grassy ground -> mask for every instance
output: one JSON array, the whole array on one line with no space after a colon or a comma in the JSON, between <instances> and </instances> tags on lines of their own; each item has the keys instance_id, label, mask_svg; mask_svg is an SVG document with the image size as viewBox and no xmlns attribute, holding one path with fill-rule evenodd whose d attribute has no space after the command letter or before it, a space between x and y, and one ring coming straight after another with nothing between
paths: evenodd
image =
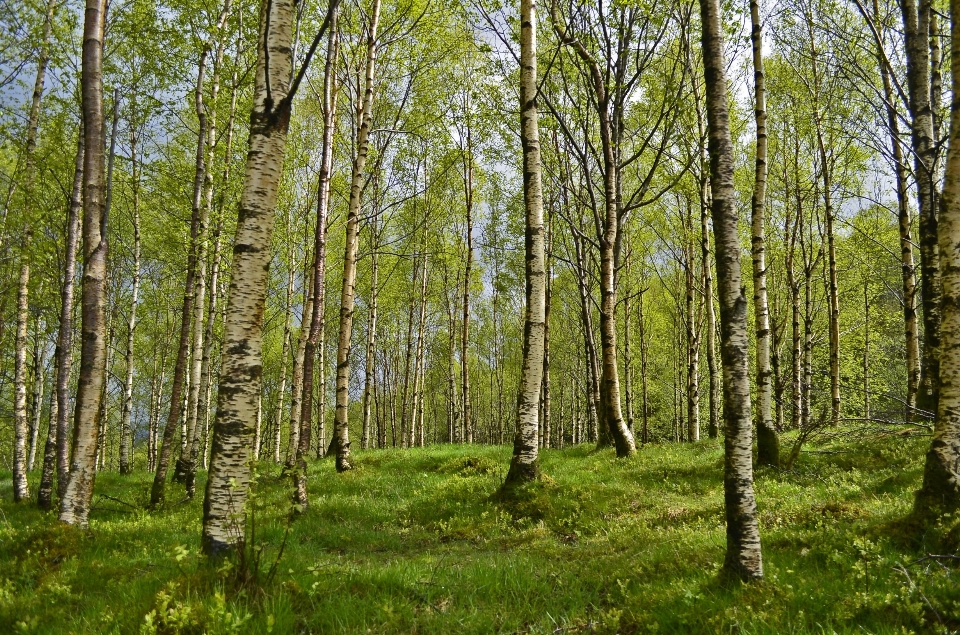
<instances>
[{"instance_id":1,"label":"grassy ground","mask_svg":"<svg viewBox=\"0 0 960 635\"><path fill-rule=\"evenodd\" d=\"M89 532L58 526L55 515L12 504L9 472L0 476L0 633L603 633L942 633L960 630L960 570L955 559L928 557L957 553L958 523L952 519L921 534L904 522L919 481L927 438L890 436L858 444L823 445L802 456L792 473L759 470L757 477L766 580L755 585L724 584L717 577L724 550L720 444L648 446L627 462L585 446L542 454L545 479L507 507L488 502L504 475L509 456L508 448L445 446L418 450L357 452L355 471L337 476L330 460L311 464L312 504L306 515L290 524L283 556L269 575L287 527L288 487L273 466L262 466L256 495L255 534L244 564L213 565L198 555L201 503L198 499L154 514L137 509L147 501L150 476L99 475ZM235 581L240 567L256 577L241 587ZM173 485L170 500L177 501L181 492Z\"/></svg>"}]
</instances>

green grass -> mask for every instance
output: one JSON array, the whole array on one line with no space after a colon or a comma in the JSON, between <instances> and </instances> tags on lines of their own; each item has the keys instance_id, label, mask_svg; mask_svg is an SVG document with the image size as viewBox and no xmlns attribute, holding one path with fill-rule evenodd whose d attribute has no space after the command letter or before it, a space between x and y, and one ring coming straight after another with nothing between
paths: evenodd
<instances>
[{"instance_id":1,"label":"green grass","mask_svg":"<svg viewBox=\"0 0 960 635\"><path fill-rule=\"evenodd\" d=\"M338 476L329 460L310 465L311 508L290 525L285 550L271 581L263 570L273 564L287 526L289 487L274 466L262 465L255 501L256 546L263 546L257 583L238 588L234 571L199 557L200 499L152 514L101 496L106 495L141 507L147 501L150 475L99 474L89 532L60 527L54 514L43 514L32 505L12 505L9 473L0 475L0 633L617 633L946 633L960 628L960 572L955 561L926 555L957 553L958 523L950 518L922 534L906 522L929 438L889 436L865 442L817 446L818 453L804 454L790 474L760 469L756 482L764 547L765 581L749 586L721 582L718 573L724 550L721 444L647 446L628 462L584 446L541 454L545 478L504 506L489 501L506 472L508 447L440 446L420 450L356 452L356 470ZM182 491L173 485L168 499L178 501Z\"/></svg>"}]
</instances>

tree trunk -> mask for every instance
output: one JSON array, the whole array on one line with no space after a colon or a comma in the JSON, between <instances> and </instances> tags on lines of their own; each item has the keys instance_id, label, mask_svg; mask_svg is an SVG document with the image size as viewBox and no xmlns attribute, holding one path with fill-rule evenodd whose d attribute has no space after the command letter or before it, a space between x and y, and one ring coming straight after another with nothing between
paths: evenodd
<instances>
[{"instance_id":1,"label":"tree trunk","mask_svg":"<svg viewBox=\"0 0 960 635\"><path fill-rule=\"evenodd\" d=\"M28 472L34 470L41 418L45 384L45 375L44 371L46 351L45 342L41 342L40 323L39 317L37 322L33 358L33 378L34 384L33 391L27 467ZM42 294L42 286L38 295Z\"/></svg>"},{"instance_id":2,"label":"tree trunk","mask_svg":"<svg viewBox=\"0 0 960 635\"><path fill-rule=\"evenodd\" d=\"M468 91L466 120L467 150L464 160L464 181L466 205L466 256L464 274L464 285L461 326L461 373L462 417L465 440L468 444L473 442L473 416L470 392L469 359L470 297L470 290L473 261L473 223L472 219L473 209L473 156L472 139L469 108L470 103Z\"/></svg>"},{"instance_id":3,"label":"tree trunk","mask_svg":"<svg viewBox=\"0 0 960 635\"><path fill-rule=\"evenodd\" d=\"M336 413L333 445L336 450L336 470L342 472L351 469L349 444L349 403L350 347L354 313L357 251L358 244L359 214L363 188L363 179L368 153L373 101L375 68L377 56L377 37L381 5L380 0L374 0L369 23L367 27L367 50L363 100L359 115L359 126L356 139L357 154L353 163L347 221L337 358Z\"/></svg>"},{"instance_id":4,"label":"tree trunk","mask_svg":"<svg viewBox=\"0 0 960 635\"><path fill-rule=\"evenodd\" d=\"M448 326L447 376L447 439L449 443L458 443L457 432L458 428L457 423L458 419L457 412L457 397L455 377L455 322L453 304L449 297L451 290L456 297L456 289L451 287L448 280L447 260L443 259L444 271L444 296L446 307Z\"/></svg>"},{"instance_id":5,"label":"tree trunk","mask_svg":"<svg viewBox=\"0 0 960 635\"><path fill-rule=\"evenodd\" d=\"M219 75L223 52L221 36L231 10L231 0L225 0L215 30L201 56L195 98L195 107L198 118L199 128L193 202L194 207L193 214L199 218L197 241L193 244L196 256L195 290L193 303L192 336L188 401L186 413L186 448L178 463L175 479L185 484L187 496L191 498L195 495L196 460L199 453L200 425L200 404L205 386L202 381L203 357L206 348L204 342L204 317L206 306L208 251L208 228L212 205L212 166L214 157L216 125L215 110L219 89ZM212 51L214 56L211 80L211 104L215 107L209 114L203 95L205 70L207 58ZM205 150L210 156L204 157Z\"/></svg>"},{"instance_id":6,"label":"tree trunk","mask_svg":"<svg viewBox=\"0 0 960 635\"><path fill-rule=\"evenodd\" d=\"M288 273L284 309L284 325L280 365L280 384L277 395L274 420L273 451L273 459L275 463L280 463L281 432L286 400L287 368L287 360L290 355L292 307L294 288L294 268L292 238L288 237L290 245L288 252ZM292 227L292 211L288 210L287 219L287 230L290 231Z\"/></svg>"},{"instance_id":7,"label":"tree trunk","mask_svg":"<svg viewBox=\"0 0 960 635\"><path fill-rule=\"evenodd\" d=\"M303 376L307 341L309 334L309 329L301 328L298 337L297 347L293 362L291 382L291 402L289 432L289 440L284 471L290 471L295 469L302 428L303 400ZM312 280L313 274L311 269L305 277L304 292L304 315L311 315L313 311L313 285Z\"/></svg>"},{"instance_id":8,"label":"tree trunk","mask_svg":"<svg viewBox=\"0 0 960 635\"><path fill-rule=\"evenodd\" d=\"M638 325L640 342L641 364L641 443L644 445L649 442L649 421L648 368L648 340L646 330L646 323L643 302L643 292L641 292L638 301Z\"/></svg>"},{"instance_id":9,"label":"tree trunk","mask_svg":"<svg viewBox=\"0 0 960 635\"><path fill-rule=\"evenodd\" d=\"M254 428L253 449L253 461L255 462L259 461L262 443L262 390L261 393L257 395L257 404Z\"/></svg>"},{"instance_id":10,"label":"tree trunk","mask_svg":"<svg viewBox=\"0 0 960 635\"><path fill-rule=\"evenodd\" d=\"M551 274L550 251L552 244L552 212L550 212L547 224L547 234L545 244L545 273L543 339L543 366L541 386L542 402L540 419L542 424L543 434L541 441L544 448L549 448L551 444L551 403L550 380L550 317L552 282Z\"/></svg>"},{"instance_id":11,"label":"tree trunk","mask_svg":"<svg viewBox=\"0 0 960 635\"><path fill-rule=\"evenodd\" d=\"M521 134L525 213L525 265L526 280L525 289L526 307L524 323L523 355L518 402L517 424L511 463L503 488L507 488L535 480L539 475L538 448L538 411L544 362L544 344L546 289L545 257L539 133L537 102L538 85L537 70L537 21L535 0L521 0L520 16L521 28L520 90Z\"/></svg>"},{"instance_id":12,"label":"tree trunk","mask_svg":"<svg viewBox=\"0 0 960 635\"><path fill-rule=\"evenodd\" d=\"M195 427L196 417L191 417L191 411L198 405L193 396L199 397L199 366L194 374L194 357L198 363L202 341L201 325L196 318L196 305L200 306L200 322L202 323L203 300L198 298L198 293L205 292L205 280L198 284L198 278L205 278L205 232L207 223L206 209L201 203L206 170L205 154L208 131L206 113L202 93L204 84L209 47L205 46L201 54L198 66L198 76L195 92L195 107L199 119L193 188L190 245L181 318L179 345L172 386L171 406L163 434L155 476L151 492L150 508L158 508L165 502L166 478L172 451L174 432L182 414L184 415L184 428L181 440L181 455L177 462L174 479L185 484L190 441L192 437L191 419ZM197 332L192 341L194 354L190 355L192 329ZM203 269L198 277L198 268ZM185 393L185 381L188 385ZM188 403L183 404L184 397Z\"/></svg>"},{"instance_id":13,"label":"tree trunk","mask_svg":"<svg viewBox=\"0 0 960 635\"><path fill-rule=\"evenodd\" d=\"M718 0L701 0L702 39L706 86L713 223L716 241L716 257L721 329L721 359L724 369L724 425L725 447L724 484L727 533L727 552L723 568L728 574L744 580L759 579L763 576L761 547L753 485L750 387L748 364L747 303L742 286L734 172L733 149L730 134L720 10Z\"/></svg>"},{"instance_id":14,"label":"tree trunk","mask_svg":"<svg viewBox=\"0 0 960 635\"><path fill-rule=\"evenodd\" d=\"M863 367L864 415L864 419L868 422L871 418L870 389L869 361L870 359L870 316L869 285L866 279L864 281L864 336Z\"/></svg>"},{"instance_id":15,"label":"tree trunk","mask_svg":"<svg viewBox=\"0 0 960 635\"><path fill-rule=\"evenodd\" d=\"M251 476L251 443L257 416L261 390L263 316L275 210L285 150L292 95L288 92L292 61L291 48L295 3L291 0L275 0L262 4L254 97L243 192L241 197L224 331L221 378L219 384L217 413L213 428L212 453L204 503L201 549L210 556L231 551L244 540L245 510Z\"/></svg>"},{"instance_id":16,"label":"tree trunk","mask_svg":"<svg viewBox=\"0 0 960 635\"><path fill-rule=\"evenodd\" d=\"M705 190L701 196L701 257L703 265L703 278L706 340L706 351L709 379L709 392L708 403L709 415L708 434L709 438L715 438L719 435L720 377L716 355L716 318L715 314L712 266L710 255L710 231L708 225L708 218L710 207L705 200Z\"/></svg>"},{"instance_id":17,"label":"tree trunk","mask_svg":"<svg viewBox=\"0 0 960 635\"><path fill-rule=\"evenodd\" d=\"M134 441L131 426L133 403L134 353L134 341L137 324L136 313L138 301L141 272L140 268L141 244L139 208L140 174L137 153L137 135L132 118L130 123L131 167L133 184L132 203L132 215L134 236L132 290L131 306L127 324L127 336L125 358L126 373L123 390L124 396L122 404L119 468L121 474L130 474L133 470L132 450Z\"/></svg>"},{"instance_id":18,"label":"tree trunk","mask_svg":"<svg viewBox=\"0 0 960 635\"><path fill-rule=\"evenodd\" d=\"M586 285L587 274L584 259L584 251L582 241L574 229L573 239L576 255L577 280L580 303L581 321L584 334L584 343L586 356L588 381L587 386L588 397L587 402L590 427L589 441L596 441L598 436L601 404L600 399L600 376L599 365L597 357L589 294Z\"/></svg>"},{"instance_id":19,"label":"tree trunk","mask_svg":"<svg viewBox=\"0 0 960 635\"><path fill-rule=\"evenodd\" d=\"M917 398L917 409L931 418L938 413L941 292L936 203L936 172L935 168L936 146L931 98L930 57L929 40L931 3L927 0L902 0L901 5L903 19L906 54L906 70L909 98L909 109L912 121L911 136L918 203L921 294L923 309L923 341L920 386Z\"/></svg>"},{"instance_id":20,"label":"tree trunk","mask_svg":"<svg viewBox=\"0 0 960 635\"><path fill-rule=\"evenodd\" d=\"M27 447L28 427L27 404L27 369L26 356L29 310L28 302L30 267L26 262L21 265L18 289L17 318L17 327L15 347L15 390L14 409L15 437L13 457L13 502L20 502L29 498L29 490L27 478Z\"/></svg>"},{"instance_id":21,"label":"tree trunk","mask_svg":"<svg viewBox=\"0 0 960 635\"><path fill-rule=\"evenodd\" d=\"M237 72L235 69L231 84L230 112L227 124L224 163L221 180L224 185L218 197L217 210L218 215L214 233L214 245L211 260L210 295L201 372L202 394L198 408L204 419L204 428L202 452L202 465L205 470L208 466L210 431L210 407L214 371L212 367L214 332L217 319L217 312L220 293L220 267L225 200L225 189L230 177L232 162L232 150L237 102ZM194 469L193 475L189 476L188 487L192 486L195 476L199 443L194 445L192 458ZM207 179L207 204L212 210L213 185L212 178ZM214 147L212 137L209 144L211 153L210 163L212 166ZM218 59L222 56L222 39ZM215 126L210 125L211 134L215 132Z\"/></svg>"},{"instance_id":22,"label":"tree trunk","mask_svg":"<svg viewBox=\"0 0 960 635\"><path fill-rule=\"evenodd\" d=\"M413 387L410 376L411 366L414 355L414 321L416 294L411 292L408 304L406 336L404 350L404 367L401 398L400 403L400 426L402 438L402 447L412 447L412 423L408 418L409 413L407 408L408 400ZM417 281L418 265L416 258L413 260L413 276L412 285L415 286Z\"/></svg>"},{"instance_id":23,"label":"tree trunk","mask_svg":"<svg viewBox=\"0 0 960 635\"><path fill-rule=\"evenodd\" d=\"M411 435L411 445L424 446L424 421L425 345L426 306L426 297L428 269L428 254L425 243L424 246L421 269L421 281L419 303L419 311L416 358L415 367L414 404L412 410L413 421ZM427 233L424 227L424 243Z\"/></svg>"},{"instance_id":24,"label":"tree trunk","mask_svg":"<svg viewBox=\"0 0 960 635\"><path fill-rule=\"evenodd\" d=\"M70 456L69 384L73 354L73 308L77 250L80 231L79 225L82 206L82 195L85 148L83 126L81 121L76 154L73 187L66 221L64 266L58 334L54 357L56 364L53 390L57 397L51 403L50 423L44 451L44 459L38 497L38 506L44 510L52 510L53 485L55 473L57 478L57 495L61 496L66 486Z\"/></svg>"},{"instance_id":25,"label":"tree trunk","mask_svg":"<svg viewBox=\"0 0 960 635\"><path fill-rule=\"evenodd\" d=\"M106 380L106 289L107 237L102 230L105 218L104 191L104 127L102 75L102 64L105 0L86 0L81 70L81 87L84 125L83 214L83 244L84 266L81 296L81 341L80 370L77 390L70 471L60 502L59 521L86 527L92 497L99 432L98 417L103 386Z\"/></svg>"},{"instance_id":26,"label":"tree trunk","mask_svg":"<svg viewBox=\"0 0 960 635\"><path fill-rule=\"evenodd\" d=\"M954 108L951 114L949 141L938 231L942 271L943 295L942 350L940 360L939 405L933 439L926 456L923 483L916 497L915 510L925 517L956 511L960 506L960 116ZM951 0L951 65L953 94L960 92L960 0Z\"/></svg>"},{"instance_id":27,"label":"tree trunk","mask_svg":"<svg viewBox=\"0 0 960 635\"><path fill-rule=\"evenodd\" d=\"M602 149L605 213L603 219L597 223L597 239L600 249L600 287L601 291L600 314L601 358L600 379L601 417L604 430L600 434L601 440L608 431L614 443L619 458L635 454L635 441L624 420L621 412L615 311L616 307L618 253L621 215L619 191L620 166L618 162L610 111L610 95L603 75L596 61L580 41L570 36L560 24L558 17L553 14L553 28L561 42L572 47L588 68L596 105Z\"/></svg>"},{"instance_id":28,"label":"tree trunk","mask_svg":"<svg viewBox=\"0 0 960 635\"><path fill-rule=\"evenodd\" d=\"M633 360L631 348L631 342L632 338L631 329L631 313L630 296L628 292L624 299L623 321L624 327L624 368L625 390L625 399L627 415L627 425L631 432L635 434L634 395ZM629 262L628 260L628 277L629 275Z\"/></svg>"},{"instance_id":29,"label":"tree trunk","mask_svg":"<svg viewBox=\"0 0 960 635\"><path fill-rule=\"evenodd\" d=\"M687 419L687 442L697 442L700 438L700 387L699 378L700 368L699 363L700 339L697 324L695 297L695 252L693 230L693 217L692 208L688 203L684 223L684 253L686 261L684 265L685 283L685 331L687 366L686 399Z\"/></svg>"},{"instance_id":30,"label":"tree trunk","mask_svg":"<svg viewBox=\"0 0 960 635\"><path fill-rule=\"evenodd\" d=\"M109 413L109 374L102 385L100 408L98 416L99 426L98 443L96 453L96 471L102 471L107 469L107 453ZM116 315L116 307L107 316L106 330L107 334L106 343L106 358L105 367L108 371L113 367L115 347L113 345L115 334L114 322Z\"/></svg>"},{"instance_id":31,"label":"tree trunk","mask_svg":"<svg viewBox=\"0 0 960 635\"><path fill-rule=\"evenodd\" d=\"M752 31L751 36L753 53L754 89L754 107L756 131L756 150L754 184L751 207L751 235L754 294L754 309L756 344L757 400L757 459L759 463L779 467L779 440L772 416L772 392L770 354L770 313L768 305L765 236L765 214L767 179L767 147L765 85L762 51L762 30L759 5L759 0L751 0L750 5Z\"/></svg>"},{"instance_id":32,"label":"tree trunk","mask_svg":"<svg viewBox=\"0 0 960 635\"><path fill-rule=\"evenodd\" d=\"M46 72L49 62L49 50L55 12L60 3L55 0L48 0L44 22L43 34L35 81L30 114L27 127L26 152L28 172L34 171L34 152ZM60 415L56 407L57 401L51 400L50 424L44 450L44 458L38 497L38 504L41 509L48 510L52 507L52 487L54 472L56 465L56 437ZM76 244L76 229L71 236L70 229L74 228L74 223L68 227L65 274L70 274L71 308ZM82 182L82 158L83 136L81 132L78 144L78 155L72 200L80 201ZM54 357L58 374L63 356L55 350ZM32 189L32 175L28 174L28 189ZM67 421L67 407L63 406L63 420ZM66 469L60 478L65 483ZM60 345L60 339L58 335L58 350ZM69 324L72 330L72 320Z\"/></svg>"},{"instance_id":33,"label":"tree trunk","mask_svg":"<svg viewBox=\"0 0 960 635\"><path fill-rule=\"evenodd\" d=\"M371 250L371 294L369 303L365 357L364 390L362 404L362 449L368 449L370 433L371 403L373 384L375 380L376 362L375 358L378 309L378 270L377 211L370 220ZM394 434L394 444L396 445L396 434Z\"/></svg>"},{"instance_id":34,"label":"tree trunk","mask_svg":"<svg viewBox=\"0 0 960 635\"><path fill-rule=\"evenodd\" d=\"M24 186L25 194L25 207L23 211L25 222L24 241L21 247L21 289L18 290L18 304L20 291L26 294L28 290L22 280L26 275L28 285L31 261L31 215L34 197L34 182L36 173L35 152L42 98L49 59L49 53L54 15L58 4L55 0L48 0L44 17L43 34L37 64L37 69L27 125L24 151L25 163ZM26 426L26 376L25 347L27 343L23 341L24 368L20 370L15 360L15 437L19 430L19 418L21 414L19 406L20 392L23 391L23 419ZM35 426L30 435L30 448L25 469L32 470L35 455L37 430ZM14 477L15 490L14 497L18 502L19 483L15 472ZM39 401L35 399L35 410L39 410ZM15 447L15 466L19 448ZM26 479L24 475L23 486L26 492ZM18 335L20 314L18 306ZM6 222L6 207L3 215ZM39 415L34 418L39 423ZM16 353L20 353L19 346ZM18 374L18 370L24 371Z\"/></svg>"}]
</instances>

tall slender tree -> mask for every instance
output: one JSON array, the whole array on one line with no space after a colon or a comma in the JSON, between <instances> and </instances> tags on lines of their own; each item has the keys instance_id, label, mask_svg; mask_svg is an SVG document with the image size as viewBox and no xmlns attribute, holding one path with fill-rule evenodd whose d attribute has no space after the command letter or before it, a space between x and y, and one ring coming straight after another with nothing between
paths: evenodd
<instances>
[{"instance_id":1,"label":"tall slender tree","mask_svg":"<svg viewBox=\"0 0 960 635\"><path fill-rule=\"evenodd\" d=\"M524 204L525 210L525 286L526 306L523 337L523 356L517 414L517 421L512 460L503 488L507 488L537 479L539 474L538 451L539 408L544 361L544 343L546 288L545 249L538 112L537 105L538 86L537 71L537 23L536 0L521 0L520 13L520 98Z\"/></svg>"},{"instance_id":2,"label":"tall slender tree","mask_svg":"<svg viewBox=\"0 0 960 635\"><path fill-rule=\"evenodd\" d=\"M951 0L951 62L953 97L941 213L938 222L940 259L943 288L942 343L940 362L938 410L933 439L927 453L922 485L917 495L915 509L926 517L960 509L960 115L957 110L957 96L960 92L960 0Z\"/></svg>"},{"instance_id":3,"label":"tall slender tree","mask_svg":"<svg viewBox=\"0 0 960 635\"><path fill-rule=\"evenodd\" d=\"M367 37L363 95L358 114L358 127L355 140L356 154L353 163L347 216L343 279L341 292L339 333L337 351L336 406L335 413L334 438L331 445L336 454L336 470L342 472L351 469L349 431L349 398L350 354L355 301L356 269L358 248L359 216L369 146L374 90L374 81L378 49L378 34L381 5L380 0L373 0L369 22L366 27Z\"/></svg>"},{"instance_id":4,"label":"tall slender tree","mask_svg":"<svg viewBox=\"0 0 960 635\"><path fill-rule=\"evenodd\" d=\"M106 0L87 0L84 22L81 69L81 89L84 126L83 217L83 256L84 261L81 303L81 343L79 381L77 386L71 461L69 477L60 501L60 520L64 523L83 526L87 525L96 471L96 455L99 442L99 419L103 387L106 380L106 314L107 238L105 230L105 181L103 92L102 77Z\"/></svg>"},{"instance_id":5,"label":"tall slender tree","mask_svg":"<svg viewBox=\"0 0 960 635\"><path fill-rule=\"evenodd\" d=\"M763 42L759 0L750 0L752 56L754 78L754 110L756 129L756 149L754 183L751 205L751 233L757 376L757 440L758 462L774 466L779 466L779 440L772 415L772 375L770 359L771 345L770 311L768 302L765 226L767 178L767 143L765 82L763 64Z\"/></svg>"},{"instance_id":6,"label":"tall slender tree","mask_svg":"<svg viewBox=\"0 0 960 635\"><path fill-rule=\"evenodd\" d=\"M709 138L710 178L720 312L721 338L721 362L724 368L724 492L727 532L727 548L724 569L728 574L744 580L759 579L763 576L760 538L753 485L751 408L748 363L747 304L742 285L734 171L733 148L731 138L719 0L700 0L703 53Z\"/></svg>"},{"instance_id":7,"label":"tall slender tree","mask_svg":"<svg viewBox=\"0 0 960 635\"><path fill-rule=\"evenodd\" d=\"M293 0L265 0L261 6L253 106L251 111L249 143L233 253L232 274L227 301L217 411L213 428L212 451L204 501L201 547L207 555L220 555L232 551L244 538L244 515L251 479L252 439L260 410L262 367L262 337L267 278L275 210L286 145L292 102L317 44L329 25L337 3L332 0L325 18L300 70L292 76L292 40L296 8Z\"/></svg>"}]
</instances>

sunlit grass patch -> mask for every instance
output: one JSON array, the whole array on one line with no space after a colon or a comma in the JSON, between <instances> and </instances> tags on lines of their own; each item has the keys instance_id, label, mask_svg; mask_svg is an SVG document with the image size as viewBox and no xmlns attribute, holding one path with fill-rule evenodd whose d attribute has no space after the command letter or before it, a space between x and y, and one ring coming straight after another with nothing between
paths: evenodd
<instances>
[{"instance_id":1,"label":"sunlit grass patch","mask_svg":"<svg viewBox=\"0 0 960 635\"><path fill-rule=\"evenodd\" d=\"M235 564L214 565L198 554L201 500L183 502L180 487L172 484L167 508L154 514L143 510L152 475L99 474L96 502L88 532L59 526L54 515L11 503L9 474L0 490L0 632L93 633L515 633L594 632L605 633L857 633L946 632L960 628L960 589L956 556L960 519L946 518L919 536L906 521L921 474L925 438L883 438L857 443L837 441L813 447L789 472L759 468L756 483L767 579L752 586L722 585L717 576L725 548L721 444L647 446L629 461L586 446L541 453L543 478L506 501L494 497L507 471L509 447L437 446L423 449L356 452L357 471L337 475L330 460L309 465L311 505L290 525L290 487L277 466L262 463L252 504L255 536L247 547L259 569L256 579L238 586Z\"/></svg>"}]
</instances>

